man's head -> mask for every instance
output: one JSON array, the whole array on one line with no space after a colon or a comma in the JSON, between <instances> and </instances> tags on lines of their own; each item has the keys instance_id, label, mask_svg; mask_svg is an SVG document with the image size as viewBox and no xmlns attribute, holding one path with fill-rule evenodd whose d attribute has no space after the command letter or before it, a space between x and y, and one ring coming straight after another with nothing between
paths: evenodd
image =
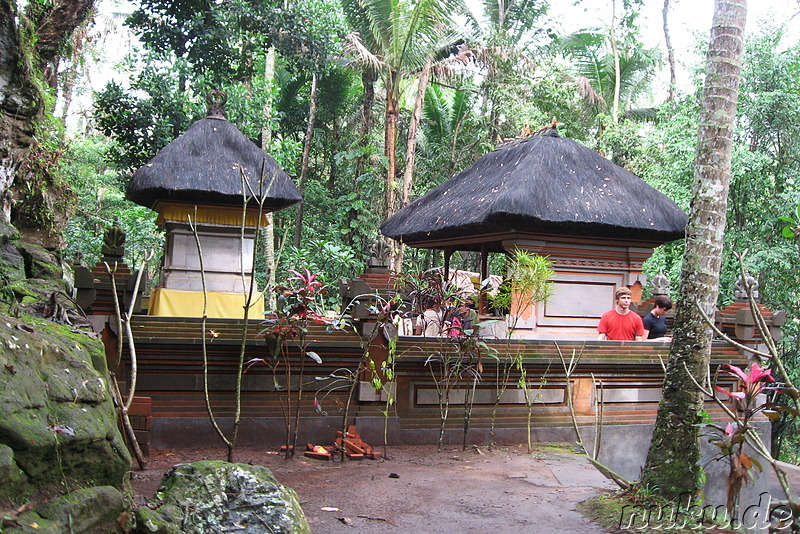
<instances>
[{"instance_id":1,"label":"man's head","mask_svg":"<svg viewBox=\"0 0 800 534\"><path fill-rule=\"evenodd\" d=\"M615 301L618 301L621 297L625 296L632 297L632 292L626 287L619 287L615 292Z\"/></svg>"},{"instance_id":2,"label":"man's head","mask_svg":"<svg viewBox=\"0 0 800 534\"><path fill-rule=\"evenodd\" d=\"M627 311L630 305L632 297L632 292L626 287L619 287L615 292L615 302L618 307L623 310Z\"/></svg>"}]
</instances>

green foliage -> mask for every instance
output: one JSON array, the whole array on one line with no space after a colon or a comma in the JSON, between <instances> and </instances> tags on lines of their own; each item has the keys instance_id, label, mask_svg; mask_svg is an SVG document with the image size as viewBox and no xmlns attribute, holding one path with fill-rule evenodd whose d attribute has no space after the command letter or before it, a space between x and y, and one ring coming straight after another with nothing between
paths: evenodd
<instances>
[{"instance_id":1,"label":"green foliage","mask_svg":"<svg viewBox=\"0 0 800 534\"><path fill-rule=\"evenodd\" d=\"M555 273L548 257L533 253L529 253L519 249L514 249L509 256L506 279L509 283L504 283L496 296L491 300L494 307L508 310L515 316L523 315L530 307L548 300L553 291L551 279Z\"/></svg>"},{"instance_id":2,"label":"green foliage","mask_svg":"<svg viewBox=\"0 0 800 534\"><path fill-rule=\"evenodd\" d=\"M163 236L155 224L155 212L127 201L118 174L104 159L108 142L100 138L87 138L73 141L61 161L60 172L69 177L71 186L78 198L76 212L65 229L67 244L65 255L69 258L80 256L84 264L91 267L100 260L104 230L117 218L126 233L125 262L136 269L151 249L160 254L163 247ZM160 262L157 256L150 264L151 274L155 274Z\"/></svg>"},{"instance_id":3,"label":"green foliage","mask_svg":"<svg viewBox=\"0 0 800 534\"><path fill-rule=\"evenodd\" d=\"M320 274L320 278L329 284L333 284L342 278L351 278L357 275L363 268L363 262L355 256L350 248L343 244L335 241L322 238L313 240L305 240L301 243L301 247L288 246L281 258L281 266L278 271L285 270L285 266L296 266L300 265ZM340 306L338 295L330 294L326 299L326 305L332 308Z\"/></svg>"},{"instance_id":4,"label":"green foliage","mask_svg":"<svg viewBox=\"0 0 800 534\"><path fill-rule=\"evenodd\" d=\"M558 45L572 65L576 84L584 100L587 112L595 116L612 111L617 80L615 64L610 35L604 31L592 30L580 30L558 40ZM635 14L628 9L628 15L623 18L623 25L626 29L622 39L617 42L620 71L619 78L620 111L632 110L638 98L645 94L649 88L659 57L657 50L644 48L638 40L637 30L634 23Z\"/></svg>"},{"instance_id":5,"label":"green foliage","mask_svg":"<svg viewBox=\"0 0 800 534\"><path fill-rule=\"evenodd\" d=\"M178 2L162 0L143 0L137 10L127 19L126 24L137 33L147 49L166 59L174 57L186 60L195 75L201 76L207 84L206 89L233 82L245 82L258 76L253 59L257 51L274 46L282 56L291 58L290 67L297 72L321 68L332 45L342 33L338 5L333 0L320 0L287 4L281 0L214 2L206 0L189 0Z\"/></svg>"},{"instance_id":6,"label":"green foliage","mask_svg":"<svg viewBox=\"0 0 800 534\"><path fill-rule=\"evenodd\" d=\"M126 90L114 81L108 83L104 89L95 95L94 109L99 130L114 141L107 149L107 157L123 172L132 171L145 164L161 149L186 130L193 120L200 118L200 107L191 102L186 94L180 90L180 75L176 77L174 71L164 66L148 66L132 84L131 90Z\"/></svg>"}]
</instances>

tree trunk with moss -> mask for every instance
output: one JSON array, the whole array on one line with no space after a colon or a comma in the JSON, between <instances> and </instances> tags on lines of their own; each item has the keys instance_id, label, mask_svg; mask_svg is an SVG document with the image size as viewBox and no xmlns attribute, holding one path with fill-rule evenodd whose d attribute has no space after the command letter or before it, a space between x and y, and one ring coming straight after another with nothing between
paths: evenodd
<instances>
[{"instance_id":1,"label":"tree trunk with moss","mask_svg":"<svg viewBox=\"0 0 800 534\"><path fill-rule=\"evenodd\" d=\"M706 75L699 125L692 198L689 217L672 347L663 385L663 393L651 443L641 482L660 491L665 497L672 498L686 492L696 492L700 484L700 458L699 413L703 407L703 396L686 374L687 370L702 384L709 367L712 333L694 306L699 306L708 316L713 316L719 291L719 280L731 169L731 156L743 51L746 14L746 0L716 0L707 60Z\"/></svg>"}]
</instances>

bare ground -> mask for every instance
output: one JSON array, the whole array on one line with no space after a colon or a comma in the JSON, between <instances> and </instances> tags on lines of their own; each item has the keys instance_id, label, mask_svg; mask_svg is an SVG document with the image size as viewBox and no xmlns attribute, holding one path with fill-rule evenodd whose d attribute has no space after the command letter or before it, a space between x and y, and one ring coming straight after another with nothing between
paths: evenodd
<instances>
[{"instance_id":1,"label":"bare ground","mask_svg":"<svg viewBox=\"0 0 800 534\"><path fill-rule=\"evenodd\" d=\"M340 462L309 459L301 456L286 461L277 451L248 448L237 449L235 461L267 466L281 483L296 490L312 530L318 534L399 532L456 534L504 532L587 534L608 532L576 511L579 502L615 487L601 476L588 462L565 447L540 446L529 455L524 447L503 447L490 451L474 448L466 451L449 447L439 454L434 446L390 446L384 459ZM152 497L164 473L175 464L205 459L225 459L224 449L151 451L147 471L133 471L132 484L138 504Z\"/></svg>"}]
</instances>

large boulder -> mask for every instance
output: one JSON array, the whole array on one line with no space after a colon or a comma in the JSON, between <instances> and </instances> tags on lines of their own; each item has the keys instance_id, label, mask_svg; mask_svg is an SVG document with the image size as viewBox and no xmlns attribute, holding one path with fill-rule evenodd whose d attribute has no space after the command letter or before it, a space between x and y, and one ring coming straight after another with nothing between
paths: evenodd
<instances>
[{"instance_id":1,"label":"large boulder","mask_svg":"<svg viewBox=\"0 0 800 534\"><path fill-rule=\"evenodd\" d=\"M118 428L116 414L110 394L104 349L101 343L83 334L73 333L69 327L44 319L30 319L26 322L0 314L0 503L21 504L31 498L39 498L79 487L98 485L122 486L125 475L130 470L131 459Z\"/></svg>"},{"instance_id":2,"label":"large boulder","mask_svg":"<svg viewBox=\"0 0 800 534\"><path fill-rule=\"evenodd\" d=\"M132 532L136 534L196 534L234 531L252 534L297 534L310 533L310 529L294 491L279 484L266 467L241 464L234 464L222 461L201 461L193 463L176 465L166 474L157 492L147 505L134 510L134 524Z\"/></svg>"}]
</instances>

